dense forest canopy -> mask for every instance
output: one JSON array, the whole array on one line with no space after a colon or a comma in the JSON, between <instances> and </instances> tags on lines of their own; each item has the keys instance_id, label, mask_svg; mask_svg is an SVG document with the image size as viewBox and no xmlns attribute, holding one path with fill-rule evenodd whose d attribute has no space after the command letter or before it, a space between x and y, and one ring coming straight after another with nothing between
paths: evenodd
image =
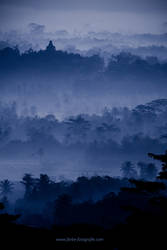
<instances>
[{"instance_id":1,"label":"dense forest canopy","mask_svg":"<svg viewBox=\"0 0 167 250\"><path fill-rule=\"evenodd\" d=\"M49 173L53 176L68 176L68 178L75 178L79 175L84 174L92 175L95 173L120 175L119 171L121 164L125 161L131 161L135 164L140 161L148 162L146 155L148 148L153 152L161 152L167 145L166 117L167 111L167 99L158 99L144 105L137 106L133 109L125 108L116 108L109 109L105 108L101 115L92 115L84 114L76 116L70 116L60 121L53 114L49 114L43 117L38 116L38 111L36 107L26 107L22 114L18 114L17 109L17 103L8 104L0 103L0 136L1 140L0 144L1 150L0 155L1 163L5 168L3 167L1 173L3 177L20 178L25 171L29 169L37 176L40 171ZM16 177L15 168L19 169L17 177Z\"/></svg>"},{"instance_id":2,"label":"dense forest canopy","mask_svg":"<svg viewBox=\"0 0 167 250\"><path fill-rule=\"evenodd\" d=\"M100 113L104 107L123 106L133 107L144 102L148 102L154 99L159 99L166 98L165 94L166 90L166 82L167 62L161 62L155 57L149 57L144 59L138 56L125 52L121 52L120 54L111 56L107 65L105 63L103 58L98 55L88 56L82 56L79 54L57 50L50 40L50 44L43 50L35 51L31 50L21 53L17 48L5 48L0 51L0 80L1 100L7 102L16 100L20 113L22 106L36 106L40 115L45 115L51 112L57 117L61 119L67 116L83 113Z\"/></svg>"}]
</instances>

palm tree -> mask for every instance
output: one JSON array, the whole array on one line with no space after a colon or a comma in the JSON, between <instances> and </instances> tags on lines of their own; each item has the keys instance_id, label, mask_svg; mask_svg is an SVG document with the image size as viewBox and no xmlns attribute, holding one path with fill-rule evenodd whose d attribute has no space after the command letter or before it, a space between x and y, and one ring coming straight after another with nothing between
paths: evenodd
<instances>
[{"instance_id":1,"label":"palm tree","mask_svg":"<svg viewBox=\"0 0 167 250\"><path fill-rule=\"evenodd\" d=\"M27 197L31 194L34 184L34 178L33 180L32 175L27 173L27 174L24 175L21 182L25 187L25 197Z\"/></svg>"},{"instance_id":2,"label":"palm tree","mask_svg":"<svg viewBox=\"0 0 167 250\"><path fill-rule=\"evenodd\" d=\"M4 179L6 180L0 181L0 187L1 195L6 196L7 198L8 194L10 194L12 192L13 188L13 183L11 183L8 179Z\"/></svg>"},{"instance_id":3,"label":"palm tree","mask_svg":"<svg viewBox=\"0 0 167 250\"><path fill-rule=\"evenodd\" d=\"M121 171L123 175L123 177L128 178L136 178L137 176L137 172L134 167L132 163L133 162L127 161L123 163L121 167Z\"/></svg>"},{"instance_id":4,"label":"palm tree","mask_svg":"<svg viewBox=\"0 0 167 250\"><path fill-rule=\"evenodd\" d=\"M68 127L68 134L65 136L69 139L76 139L77 141L81 141L85 140L85 139L87 135L87 133L90 127L90 125L89 121L85 120L81 115L79 115L75 118L72 118L72 117L65 122L65 123Z\"/></svg>"},{"instance_id":5,"label":"palm tree","mask_svg":"<svg viewBox=\"0 0 167 250\"><path fill-rule=\"evenodd\" d=\"M40 174L40 178L38 182L38 187L40 192L44 195L45 194L46 195L50 187L51 182L52 183L48 176L49 175L44 174Z\"/></svg>"},{"instance_id":6,"label":"palm tree","mask_svg":"<svg viewBox=\"0 0 167 250\"><path fill-rule=\"evenodd\" d=\"M160 170L158 177L156 178L163 180L167 180L167 149L164 154L160 155L155 154L151 153L148 153L148 156L156 160L158 160L162 163L162 167L161 172Z\"/></svg>"}]
</instances>

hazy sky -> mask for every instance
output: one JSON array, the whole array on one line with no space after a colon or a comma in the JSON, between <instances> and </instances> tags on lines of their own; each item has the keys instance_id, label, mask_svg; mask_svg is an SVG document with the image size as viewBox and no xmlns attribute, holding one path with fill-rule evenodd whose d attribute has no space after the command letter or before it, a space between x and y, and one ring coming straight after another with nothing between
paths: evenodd
<instances>
[{"instance_id":1,"label":"hazy sky","mask_svg":"<svg viewBox=\"0 0 167 250\"><path fill-rule=\"evenodd\" d=\"M24 29L29 23L33 22L45 25L48 31L53 31L57 29L66 29L70 31L77 30L108 30L116 32L133 32L137 33L147 32L160 33L166 31L166 25L164 25L167 21L167 0L0 0L0 30L18 29L19 28Z\"/></svg>"}]
</instances>

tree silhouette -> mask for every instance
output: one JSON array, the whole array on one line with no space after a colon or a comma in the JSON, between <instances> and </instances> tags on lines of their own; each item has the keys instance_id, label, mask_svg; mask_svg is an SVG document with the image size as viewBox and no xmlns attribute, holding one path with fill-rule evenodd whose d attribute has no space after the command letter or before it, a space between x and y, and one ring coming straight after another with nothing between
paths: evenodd
<instances>
[{"instance_id":1,"label":"tree silhouette","mask_svg":"<svg viewBox=\"0 0 167 250\"><path fill-rule=\"evenodd\" d=\"M162 169L159 174L157 178L163 180L167 180L167 151L166 149L165 154L157 155L159 154L148 153L148 156L154 158L152 159L158 160L162 162Z\"/></svg>"},{"instance_id":2,"label":"tree silhouette","mask_svg":"<svg viewBox=\"0 0 167 250\"><path fill-rule=\"evenodd\" d=\"M68 125L68 129L69 131L67 135L67 137L73 139L74 136L74 139L77 139L77 141L82 140L86 137L88 129L90 128L90 123L86 120L80 115L75 118L71 118L67 121L64 123Z\"/></svg>"},{"instance_id":3,"label":"tree silhouette","mask_svg":"<svg viewBox=\"0 0 167 250\"><path fill-rule=\"evenodd\" d=\"M151 163L149 164L143 162L139 162L138 161L137 166L139 169L139 177L142 179L151 180L155 178L157 174L157 169L155 165Z\"/></svg>"},{"instance_id":4,"label":"tree silhouette","mask_svg":"<svg viewBox=\"0 0 167 250\"><path fill-rule=\"evenodd\" d=\"M72 200L71 196L70 196L66 194L62 194L64 195L60 195L56 201L55 211L56 219L55 219L58 224L68 224L68 220L70 219L70 212L72 201Z\"/></svg>"},{"instance_id":5,"label":"tree silhouette","mask_svg":"<svg viewBox=\"0 0 167 250\"><path fill-rule=\"evenodd\" d=\"M147 166L147 171L149 179L153 180L157 175L158 170L157 169L155 165L151 163L150 162Z\"/></svg>"},{"instance_id":6,"label":"tree silhouette","mask_svg":"<svg viewBox=\"0 0 167 250\"><path fill-rule=\"evenodd\" d=\"M2 202L4 206L4 211L8 210L9 206L10 207L8 198L6 197L8 196L3 196L1 200L1 204Z\"/></svg>"},{"instance_id":7,"label":"tree silhouette","mask_svg":"<svg viewBox=\"0 0 167 250\"><path fill-rule=\"evenodd\" d=\"M40 174L40 177L37 184L38 190L42 196L42 197L50 195L49 194L49 192L51 184L52 183L49 177L47 176L49 175L44 174Z\"/></svg>"},{"instance_id":8,"label":"tree silhouette","mask_svg":"<svg viewBox=\"0 0 167 250\"><path fill-rule=\"evenodd\" d=\"M137 176L137 172L134 167L132 163L133 162L127 161L123 163L121 167L121 171L123 175L123 177L128 178L135 178Z\"/></svg>"},{"instance_id":9,"label":"tree silhouette","mask_svg":"<svg viewBox=\"0 0 167 250\"><path fill-rule=\"evenodd\" d=\"M33 187L35 183L34 182L34 178L33 180L32 175L27 173L27 174L24 175L21 182L25 187L25 198L28 198L30 195L32 191Z\"/></svg>"},{"instance_id":10,"label":"tree silhouette","mask_svg":"<svg viewBox=\"0 0 167 250\"><path fill-rule=\"evenodd\" d=\"M1 195L6 196L12 192L13 188L13 183L12 183L7 179L4 180L0 182L0 187Z\"/></svg>"},{"instance_id":11,"label":"tree silhouette","mask_svg":"<svg viewBox=\"0 0 167 250\"><path fill-rule=\"evenodd\" d=\"M165 189L165 185L163 183L159 182L148 181L138 180L130 180L130 184L131 183L135 185L135 189L140 192L148 192L153 193L158 191L163 190Z\"/></svg>"}]
</instances>

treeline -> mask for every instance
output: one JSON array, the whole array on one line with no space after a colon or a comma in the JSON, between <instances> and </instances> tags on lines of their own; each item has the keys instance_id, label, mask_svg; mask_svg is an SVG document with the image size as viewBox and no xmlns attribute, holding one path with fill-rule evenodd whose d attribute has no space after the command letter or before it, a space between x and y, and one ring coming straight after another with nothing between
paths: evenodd
<instances>
[{"instance_id":1,"label":"treeline","mask_svg":"<svg viewBox=\"0 0 167 250\"><path fill-rule=\"evenodd\" d=\"M58 73L65 72L70 74L77 73L85 74L85 73L89 72L93 73L98 72L103 72L107 75L117 76L122 78L125 75L132 74L141 77L145 76L152 74L156 76L162 74L166 75L167 63L160 63L156 57L149 57L144 59L139 56L133 55L129 53L122 52L118 55L112 55L107 67L105 67L104 60L97 55L86 57L81 56L78 54L67 53L67 52L56 50L56 49L51 40L45 50L34 51L31 49L21 54L17 47L13 48L8 47L0 50L0 62L1 74L18 70L21 72L31 72L31 71L42 74L47 72L50 73Z\"/></svg>"},{"instance_id":2,"label":"treeline","mask_svg":"<svg viewBox=\"0 0 167 250\"><path fill-rule=\"evenodd\" d=\"M104 196L107 200L107 195L112 191L111 196L115 196L119 192L121 187L129 186L128 179L123 179L106 176L93 176L90 178L84 176L80 177L75 181L62 181L56 182L52 180L45 174L40 174L40 178L35 178L30 174L25 174L21 182L24 188L24 194L22 198L18 199L13 203L10 202L11 196L15 196L15 191L16 193L14 182L11 182L7 179L0 182L1 200L5 207L5 211L11 212L11 211L22 215L18 221L23 224L40 227L49 227L54 225L57 220L62 220L68 224L72 220L72 216L68 216L70 211L68 206L73 207L74 205L74 209L80 210L85 209L81 206L89 207L86 209L93 209L94 203L99 202L99 205ZM75 211L74 216L79 224L81 217L81 210L77 215ZM85 224L89 219L88 217L86 220L87 215L85 213ZM64 213L65 213L67 217L64 217ZM60 219L62 215L64 218ZM63 209L64 206L65 212Z\"/></svg>"},{"instance_id":3,"label":"treeline","mask_svg":"<svg viewBox=\"0 0 167 250\"><path fill-rule=\"evenodd\" d=\"M26 172L24 169L24 163L29 165L30 172L35 173L46 172L50 175L66 175L63 169L67 169L67 174L72 173L68 178L75 178L79 175L83 175L88 174L88 176L98 173L103 175L112 174L113 169L115 171L114 175L120 175L119 170L121 163L131 159L132 163L136 165L135 171L131 171L135 177L136 173L139 178L148 175L141 169L141 166L137 166L138 159L145 164L150 163L144 155L148 148L153 152L161 152L167 144L166 118L167 106L166 99L154 101L145 105L140 105L131 110L127 108L121 108L105 109L101 115L89 115L85 114L66 118L61 121L51 114L43 117L38 116L38 113L35 107L21 115L18 114L16 103L6 105L2 103L0 105L0 159L6 161L10 159L15 165L22 161L18 172L19 176ZM10 178L10 174L13 170L7 172L6 168L2 166L1 174ZM156 171L153 166L152 175L155 176ZM131 174L124 174L124 176L129 178ZM17 177L13 171L13 176ZM34 167L31 166L34 162Z\"/></svg>"},{"instance_id":4,"label":"treeline","mask_svg":"<svg viewBox=\"0 0 167 250\"><path fill-rule=\"evenodd\" d=\"M65 72L70 74L79 72L83 74L88 71L92 73L103 69L104 65L103 60L98 56L87 57L83 57L78 54L69 54L66 52L61 51L57 51L51 41L45 50L35 51L31 49L22 54L19 51L17 47L13 48L6 48L0 51L0 63L1 69L0 73L5 75L8 70L10 70L12 74L12 70L18 70L22 73L26 72L24 71L31 72L31 71L42 74L47 72L49 73L53 72L54 73L60 73Z\"/></svg>"},{"instance_id":5,"label":"treeline","mask_svg":"<svg viewBox=\"0 0 167 250\"><path fill-rule=\"evenodd\" d=\"M125 178L132 178L146 180L154 180L156 178L158 171L157 167L152 163L138 162L136 165L134 164L130 161L127 161L123 163L121 167L121 171L122 173Z\"/></svg>"},{"instance_id":6,"label":"treeline","mask_svg":"<svg viewBox=\"0 0 167 250\"><path fill-rule=\"evenodd\" d=\"M136 243L140 235L140 240L138 245L135 249L144 244L149 246L151 240L161 248L165 242L165 237L164 227L167 221L166 211L167 197L167 188L166 184L167 176L167 152L164 154L156 154L148 153L149 157L158 160L162 163L162 169L158 174L156 180L152 181L148 181L131 179L122 180L123 185L118 193L112 192L112 189L100 199L95 201L89 199L84 201L80 201L74 200L72 196L67 192L58 196L55 200L51 200L46 203L45 209L39 201L47 197L38 195L47 192L49 185L56 185L50 182L46 175L42 175L36 181L36 190L34 190L34 179L29 175L24 175L22 182L25 187L25 194L22 200L17 201L15 209L16 215L5 215L2 211L0 216L1 226L1 230L3 233L3 227L8 227L11 231L11 221L18 219L16 229L19 230L19 225L24 224L41 228L52 228L48 231L33 231L42 235L46 232L46 237L52 238L53 236L61 238L66 237L100 237L104 240L103 244L110 242L111 249L125 249L125 246L134 249L134 243L129 236L132 236ZM84 183L81 190L89 194L90 190L89 181L83 177L78 180L78 184ZM106 177L102 178L97 177L90 179L91 183L94 179L98 187L104 182L111 182L112 178ZM23 230L29 231L31 237L32 226ZM75 195L79 189L76 187L73 194ZM1 203L0 209L3 211L4 207ZM22 214L19 219L19 214ZM70 189L68 187L66 191Z\"/></svg>"},{"instance_id":7,"label":"treeline","mask_svg":"<svg viewBox=\"0 0 167 250\"><path fill-rule=\"evenodd\" d=\"M20 182L24 191L23 198L15 199L15 203L11 203L11 196L15 197L15 188L14 183L6 179L0 182L0 187L1 201L5 206L5 210L9 212L11 211L22 215L18 221L21 223L32 226L43 227L50 227L57 224L89 223L93 224L95 223L107 227L111 224L114 225L122 221L128 213L121 210L121 206L129 202L129 198L123 190L126 188L130 188L134 186L134 183L138 183L154 182L158 171L154 164L147 164L142 162L138 162L139 173L137 173L131 161L122 163L121 170L124 178L107 176L93 176L88 178L84 176L78 177L76 181L55 181L46 174L40 174L40 178L36 178L29 174L25 174ZM129 182L129 178L135 180ZM103 218L105 213L106 219Z\"/></svg>"},{"instance_id":8,"label":"treeline","mask_svg":"<svg viewBox=\"0 0 167 250\"><path fill-rule=\"evenodd\" d=\"M119 108L115 107L111 108L105 108L102 113L98 115L96 114L91 115L87 114L83 114L67 117L60 121L53 114L49 114L43 117L39 117L37 108L35 106L27 107L25 106L19 115L17 104L16 102L9 104L0 103L0 129L1 143L6 139L22 141L31 141L46 140L50 141L55 140L60 143L71 144L79 143L106 142L113 141L125 144L138 138L157 140L164 142L167 134L166 127L167 101L166 99L159 99L145 104L136 106L133 110L126 107Z\"/></svg>"}]
</instances>

